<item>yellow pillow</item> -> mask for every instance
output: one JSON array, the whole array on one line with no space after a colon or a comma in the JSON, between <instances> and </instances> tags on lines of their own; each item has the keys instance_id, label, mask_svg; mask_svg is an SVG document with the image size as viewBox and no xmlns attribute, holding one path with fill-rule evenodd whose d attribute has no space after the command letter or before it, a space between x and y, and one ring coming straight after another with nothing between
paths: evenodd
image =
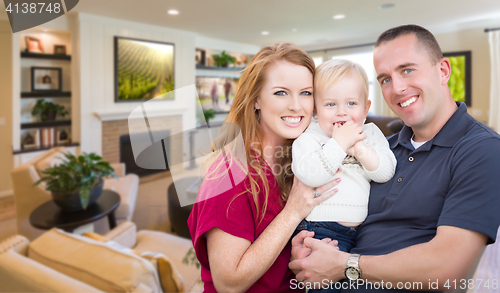
<instances>
[{"instance_id":1,"label":"yellow pillow","mask_svg":"<svg viewBox=\"0 0 500 293\"><path fill-rule=\"evenodd\" d=\"M126 247L120 245L115 242L109 240L105 237L95 233L91 232L86 232L82 235L98 241L103 242L115 248L119 249L128 253L132 253L150 261L157 270L163 292L175 292L184 293L185 289L181 278L175 267L165 255L159 253L146 251L144 252L137 252L130 249Z\"/></svg>"},{"instance_id":2,"label":"yellow pillow","mask_svg":"<svg viewBox=\"0 0 500 293\"><path fill-rule=\"evenodd\" d=\"M152 292L161 292L162 289L156 268L147 260L131 253L127 253L104 243L82 236L68 233L54 228L40 236L31 243L27 254L28 258L63 273L68 276L90 285L104 292L132 292L140 287L146 287Z\"/></svg>"}]
</instances>

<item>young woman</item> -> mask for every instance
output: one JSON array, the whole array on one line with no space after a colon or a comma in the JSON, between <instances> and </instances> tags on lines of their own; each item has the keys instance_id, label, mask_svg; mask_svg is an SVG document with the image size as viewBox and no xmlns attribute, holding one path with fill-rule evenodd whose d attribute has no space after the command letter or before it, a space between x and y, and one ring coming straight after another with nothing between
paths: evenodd
<instances>
[{"instance_id":1,"label":"young woman","mask_svg":"<svg viewBox=\"0 0 500 293\"><path fill-rule=\"evenodd\" d=\"M224 156L219 155L207 173L188 221L195 251L202 267L201 272L205 292L290 292L295 287L293 281L294 276L288 267L291 251L290 238L295 228L310 212L315 206L335 194L336 180L315 189L306 186L292 176L290 145L309 125L313 109L313 89L314 63L310 56L297 46L289 43L276 43L260 50L247 67L241 77L231 109L225 121L238 126L244 143L246 164L241 168L235 160L236 154L228 148ZM227 190L221 187L221 182L233 180L234 174L241 174L247 165L248 171L243 180Z\"/></svg>"}]
</instances>

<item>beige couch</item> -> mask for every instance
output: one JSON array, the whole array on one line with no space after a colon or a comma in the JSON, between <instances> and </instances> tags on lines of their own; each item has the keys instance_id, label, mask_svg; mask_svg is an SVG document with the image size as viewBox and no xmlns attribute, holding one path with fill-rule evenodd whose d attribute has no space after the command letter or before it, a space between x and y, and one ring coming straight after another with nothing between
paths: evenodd
<instances>
[{"instance_id":1,"label":"beige couch","mask_svg":"<svg viewBox=\"0 0 500 293\"><path fill-rule=\"evenodd\" d=\"M45 202L52 199L50 192L45 190L44 183L34 186L33 184L40 179L40 172L61 162L62 152L69 151L63 147L58 147L49 150L38 156L19 166L12 171L12 177L18 229L18 233L26 237L31 240L42 234L44 230L37 229L31 226L29 219L31 212L36 208ZM112 164L119 179L111 178L104 179L104 189L113 190L120 194L121 200L120 205L115 212L115 216L118 223L131 220L135 207L139 182L138 176L134 174L125 175L125 168L124 164ZM101 219L98 224L102 227L104 223L107 228L106 219ZM102 229L97 232L104 232Z\"/></svg>"},{"instance_id":2,"label":"beige couch","mask_svg":"<svg viewBox=\"0 0 500 293\"><path fill-rule=\"evenodd\" d=\"M116 249L108 243L104 244L89 238L52 229L30 243L28 239L20 235L14 236L0 243L0 292L163 292L157 282L158 276L154 276L155 272L151 273L152 266L136 255L132 253ZM191 241L167 233L152 231L140 231L136 234L136 226L131 222L124 222L103 236L114 242L137 251L144 251L157 252L166 256L174 266L186 292L200 292L204 289L200 278L200 270L193 258L194 257Z\"/></svg>"}]
</instances>

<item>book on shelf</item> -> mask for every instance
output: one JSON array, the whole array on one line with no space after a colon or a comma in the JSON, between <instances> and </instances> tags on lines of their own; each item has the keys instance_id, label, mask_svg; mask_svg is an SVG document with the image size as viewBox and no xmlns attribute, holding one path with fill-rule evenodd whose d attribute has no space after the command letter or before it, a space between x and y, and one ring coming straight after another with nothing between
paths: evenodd
<instances>
[{"instance_id":1,"label":"book on shelf","mask_svg":"<svg viewBox=\"0 0 500 293\"><path fill-rule=\"evenodd\" d=\"M39 134L40 140L40 147L43 148L54 146L58 143L58 132L56 127L51 127L53 128L44 128L39 130L40 132L40 136Z\"/></svg>"}]
</instances>

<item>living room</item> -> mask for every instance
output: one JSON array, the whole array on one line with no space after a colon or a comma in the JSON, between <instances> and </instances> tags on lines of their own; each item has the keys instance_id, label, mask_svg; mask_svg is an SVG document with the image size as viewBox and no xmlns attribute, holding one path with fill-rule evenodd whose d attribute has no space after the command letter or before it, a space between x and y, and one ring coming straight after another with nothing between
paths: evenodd
<instances>
[{"instance_id":1,"label":"living room","mask_svg":"<svg viewBox=\"0 0 500 293\"><path fill-rule=\"evenodd\" d=\"M179 158L188 175L195 171L188 166L196 154L190 147L190 132L201 125L196 97L200 99L204 111L212 109L215 115L202 117L217 130L228 113L241 70L262 47L277 41L291 41L303 48L318 63L337 57L358 58L369 74L370 83L371 116L388 118L381 123L392 122L396 116L384 102L371 61L374 43L381 32L390 27L410 23L422 25L434 33L445 55L460 60L463 82L459 100L466 102L468 114L496 131L500 131L498 90L491 78L498 78L492 45L495 29L500 27L500 2L491 0L469 1L422 1L418 2L366 0L355 3L322 1L312 4L308 1L284 2L254 1L246 3L218 0L205 3L178 0L170 2L122 0L85 0L70 9L63 15L34 27L13 33L6 5L2 4L0 15L0 81L2 105L0 114L0 242L20 233L32 241L47 230L32 227L30 219L34 210L50 198L50 193L33 184L37 180L27 179L30 172L41 172L41 157L53 155L43 163L53 166L54 152L62 150L75 154L94 153L113 166L120 180L108 179L103 188L121 195L121 204L116 211L116 224L133 223L133 229L175 235L186 234L183 205L174 210L169 197L175 190L174 170L166 163ZM142 42L171 49L170 78L165 79L165 88L161 93L133 100L120 95L119 86L122 72L119 60L126 57L127 49L121 47L127 41ZM134 115L147 112L150 118L148 124L159 137L153 139L155 143L164 142L159 158L140 163L130 150L145 150L148 146L137 146L144 125L135 126L130 122ZM54 121L44 122L40 114L32 114L34 107L42 99L64 107ZM101 234L112 233L107 215L99 220L71 228L80 233L92 231ZM235 59L226 67L217 67L216 58L228 52ZM208 101L214 83L218 86L218 101ZM134 163L126 163L124 158L127 147ZM142 174L130 171L142 164ZM33 233L20 231L19 221L24 221L22 226ZM22 173L19 167L31 161ZM27 196L16 200L17 192ZM43 196L30 200L37 193ZM52 81L46 83L42 80L46 77ZM196 180L186 184L191 188ZM166 90L170 85L175 93ZM156 148L150 157L158 153Z\"/></svg>"}]
</instances>

